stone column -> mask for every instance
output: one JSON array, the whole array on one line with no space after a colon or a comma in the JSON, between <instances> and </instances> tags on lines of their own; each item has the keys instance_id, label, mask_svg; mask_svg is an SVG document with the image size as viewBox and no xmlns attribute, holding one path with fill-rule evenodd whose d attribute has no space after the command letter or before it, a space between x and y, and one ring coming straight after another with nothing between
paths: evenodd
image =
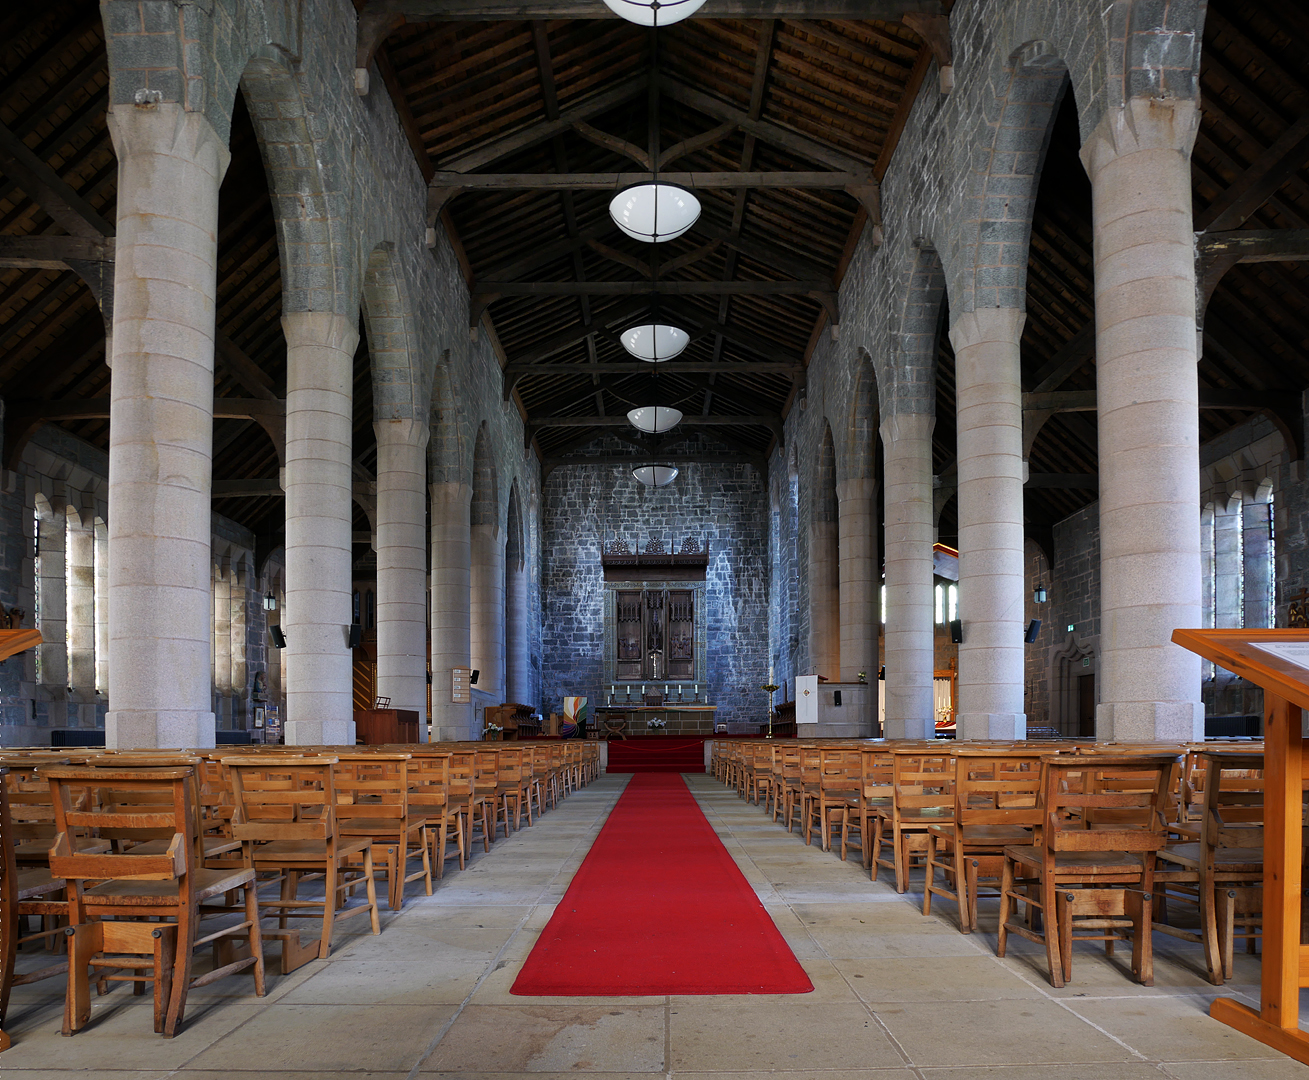
<instances>
[{"instance_id":1,"label":"stone column","mask_svg":"<svg viewBox=\"0 0 1309 1080\"><path fill-rule=\"evenodd\" d=\"M834 521L818 518L816 502L815 515L810 525L808 552L808 572L810 620L809 649L811 670L834 681L840 679L841 643L841 614L839 544L839 511Z\"/></svg>"},{"instance_id":2,"label":"stone column","mask_svg":"<svg viewBox=\"0 0 1309 1080\"><path fill-rule=\"evenodd\" d=\"M418 711L425 724L427 708L427 650L426 451L429 435L427 422L412 420L381 420L374 424L377 435L377 501L376 524L377 573L377 693L390 698L393 707Z\"/></svg>"},{"instance_id":3,"label":"stone column","mask_svg":"<svg viewBox=\"0 0 1309 1080\"><path fill-rule=\"evenodd\" d=\"M432 702L432 741L468 739L472 737L472 703L455 704L451 700L452 668L469 666L471 621L470 614L471 554L470 529L471 487L459 482L443 482L431 484L431 618L433 683Z\"/></svg>"},{"instance_id":4,"label":"stone column","mask_svg":"<svg viewBox=\"0 0 1309 1080\"><path fill-rule=\"evenodd\" d=\"M230 558L224 556L215 562L213 570L213 635L214 649L213 674L215 719L217 728L225 730L231 728L232 658L231 606L232 600L232 570Z\"/></svg>"},{"instance_id":5,"label":"stone column","mask_svg":"<svg viewBox=\"0 0 1309 1080\"><path fill-rule=\"evenodd\" d=\"M1190 153L1198 123L1197 102L1177 99L1131 99L1124 107L1109 109L1081 150L1093 190L1101 570L1100 703L1097 710L1097 735L1100 739L1189 741L1204 738L1199 656L1170 643L1173 629L1201 624L1196 311Z\"/></svg>"},{"instance_id":6,"label":"stone column","mask_svg":"<svg viewBox=\"0 0 1309 1080\"><path fill-rule=\"evenodd\" d=\"M504 619L504 558L505 536L497 525L488 523L471 527L471 666L480 671L477 689L495 696L500 701L504 701L505 678Z\"/></svg>"},{"instance_id":7,"label":"stone column","mask_svg":"<svg viewBox=\"0 0 1309 1080\"><path fill-rule=\"evenodd\" d=\"M1270 520L1272 507L1270 503L1259 499L1244 502L1242 510L1243 602L1243 627L1250 629L1264 629L1272 626L1273 581L1270 556L1271 536Z\"/></svg>"},{"instance_id":8,"label":"stone column","mask_svg":"<svg viewBox=\"0 0 1309 1080\"><path fill-rule=\"evenodd\" d=\"M1009 307L961 313L949 333L955 350L958 439L958 500L960 552L959 607L964 639L959 648L958 738L964 739L1023 739L1027 730L1024 706L1024 548L1022 420L1019 343L1026 313Z\"/></svg>"},{"instance_id":9,"label":"stone column","mask_svg":"<svg viewBox=\"0 0 1309 1080\"><path fill-rule=\"evenodd\" d=\"M879 607L881 577L879 561L876 508L877 484L873 478L843 480L837 486L839 509L839 584L840 656L839 677L842 682L855 682L861 670L871 678L877 673L879 644Z\"/></svg>"},{"instance_id":10,"label":"stone column","mask_svg":"<svg viewBox=\"0 0 1309 1080\"><path fill-rule=\"evenodd\" d=\"M102 692L107 691L109 670L108 626L108 531L105 523L97 522L94 527L94 608L95 630L94 644L95 656L95 688Z\"/></svg>"},{"instance_id":11,"label":"stone column","mask_svg":"<svg viewBox=\"0 0 1309 1080\"><path fill-rule=\"evenodd\" d=\"M505 609L506 701L532 704L532 680L528 636L529 605L528 576L524 558L507 558L505 580Z\"/></svg>"},{"instance_id":12,"label":"stone column","mask_svg":"<svg viewBox=\"0 0 1309 1080\"><path fill-rule=\"evenodd\" d=\"M92 527L83 523L76 511L70 511L68 519L67 556L67 592L68 684L77 692L77 701L92 700L95 678L94 537Z\"/></svg>"},{"instance_id":13,"label":"stone column","mask_svg":"<svg viewBox=\"0 0 1309 1080\"><path fill-rule=\"evenodd\" d=\"M1243 562L1242 557L1242 498L1238 491L1214 516L1214 584L1215 588L1214 627L1222 629L1235 629L1243 626L1242 591Z\"/></svg>"},{"instance_id":14,"label":"stone column","mask_svg":"<svg viewBox=\"0 0 1309 1080\"><path fill-rule=\"evenodd\" d=\"M40 609L37 627L42 635L42 643L37 647L40 659L40 684L62 695L69 682L68 663L67 543L68 534L66 505L61 500L54 503L49 515L42 514L39 520L39 591Z\"/></svg>"},{"instance_id":15,"label":"stone column","mask_svg":"<svg viewBox=\"0 0 1309 1080\"><path fill-rule=\"evenodd\" d=\"M211 471L218 190L230 153L204 115L171 103L145 106L114 105L107 119L118 162L108 486L109 573L109 644L114 660L109 672L106 742L109 747L213 747L214 729L211 696Z\"/></svg>"},{"instance_id":16,"label":"stone column","mask_svg":"<svg viewBox=\"0 0 1309 1080\"><path fill-rule=\"evenodd\" d=\"M933 677L935 666L933 485L932 435L935 418L921 413L890 416L881 425L884 458L886 623L885 628L885 738L920 739L934 737Z\"/></svg>"},{"instance_id":17,"label":"stone column","mask_svg":"<svg viewBox=\"0 0 1309 1080\"><path fill-rule=\"evenodd\" d=\"M298 312L282 316L287 352L285 608L281 620L287 643L287 714L285 741L289 744L355 745L352 688L353 671L348 636L351 621L352 433L353 356L359 340L356 319L325 312Z\"/></svg>"}]
</instances>

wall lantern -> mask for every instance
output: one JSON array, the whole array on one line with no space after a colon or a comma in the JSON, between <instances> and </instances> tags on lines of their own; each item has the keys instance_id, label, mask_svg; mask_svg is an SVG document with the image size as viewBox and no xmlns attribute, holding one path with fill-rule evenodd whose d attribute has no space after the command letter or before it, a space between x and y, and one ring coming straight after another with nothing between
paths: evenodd
<instances>
[{"instance_id":1,"label":"wall lantern","mask_svg":"<svg viewBox=\"0 0 1309 1080\"><path fill-rule=\"evenodd\" d=\"M267 611L273 611L277 610L277 601L275 595L270 591L263 596L263 608Z\"/></svg>"},{"instance_id":2,"label":"wall lantern","mask_svg":"<svg viewBox=\"0 0 1309 1080\"><path fill-rule=\"evenodd\" d=\"M1034 602L1039 604L1047 602L1047 590L1043 584L1038 584L1033 595Z\"/></svg>"}]
</instances>

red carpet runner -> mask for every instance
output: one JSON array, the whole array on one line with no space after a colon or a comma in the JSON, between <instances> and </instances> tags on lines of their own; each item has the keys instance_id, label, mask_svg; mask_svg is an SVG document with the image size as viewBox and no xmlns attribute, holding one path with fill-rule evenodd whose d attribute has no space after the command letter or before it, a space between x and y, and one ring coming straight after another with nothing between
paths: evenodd
<instances>
[{"instance_id":1,"label":"red carpet runner","mask_svg":"<svg viewBox=\"0 0 1309 1080\"><path fill-rule=\"evenodd\" d=\"M634 775L514 983L511 993L526 996L608 996L690 994L779 994L812 992L813 985L678 775L648 773Z\"/></svg>"},{"instance_id":2,"label":"red carpet runner","mask_svg":"<svg viewBox=\"0 0 1309 1080\"><path fill-rule=\"evenodd\" d=\"M610 773L683 772L704 773L704 737L639 736L623 740L610 740L607 744L608 760L606 771Z\"/></svg>"}]
</instances>

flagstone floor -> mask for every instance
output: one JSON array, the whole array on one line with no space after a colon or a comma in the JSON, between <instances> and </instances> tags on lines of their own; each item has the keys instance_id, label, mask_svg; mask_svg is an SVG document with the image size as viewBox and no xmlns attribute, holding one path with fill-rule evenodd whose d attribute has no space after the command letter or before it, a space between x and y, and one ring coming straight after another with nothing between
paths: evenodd
<instances>
[{"instance_id":1,"label":"flagstone floor","mask_svg":"<svg viewBox=\"0 0 1309 1080\"><path fill-rule=\"evenodd\" d=\"M268 997L256 999L244 974L192 993L184 1031L172 1040L152 1034L149 996L135 998L122 986L93 1002L92 1024L75 1038L61 1038L62 981L57 979L14 989L7 1026L14 1045L0 1057L3 1080L51 1080L89 1073L112 1080L257 1076L285 1080L346 1075L391 1080L436 1076L497 1080L519 1076L710 1080L910 1080L1161 1080L1277 1080L1309 1076L1309 1069L1208 1018L1207 1005L1221 991L1257 1005L1258 960L1238 954L1236 980L1222 991L1205 982L1200 947L1156 935L1156 986L1140 987L1093 946L1079 946L1071 985L1055 991L1045 979L1043 950L1015 940L1005 961L994 957L995 904L983 908L981 933L959 935L952 905L941 901L927 919L920 914L920 885L901 897L886 882L870 883L857 864L807 846L707 776L688 776L691 789L816 986L810 995L769 997L518 998L508 993L515 975L628 779L612 775L575 794L536 824L476 855L465 872L452 868L430 898L412 886L402 913L385 913L380 937L347 928L331 957L281 978L271 948Z\"/></svg>"}]
</instances>

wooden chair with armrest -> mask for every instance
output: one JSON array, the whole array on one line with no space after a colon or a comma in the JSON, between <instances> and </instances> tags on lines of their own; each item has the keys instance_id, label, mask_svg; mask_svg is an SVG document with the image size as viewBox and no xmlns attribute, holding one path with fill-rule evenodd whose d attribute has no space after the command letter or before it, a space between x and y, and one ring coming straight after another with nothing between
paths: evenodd
<instances>
[{"instance_id":1,"label":"wooden chair with armrest","mask_svg":"<svg viewBox=\"0 0 1309 1080\"><path fill-rule=\"evenodd\" d=\"M97 982L128 981L139 987L153 981L155 1031L171 1037L180 1029L189 990L251 968L256 995L264 995L264 971L254 869L246 867L215 871L199 865L193 766L129 767L50 766L40 770L50 785L58 829L50 854L50 872L68 881L69 975L63 1032L68 1036L84 1028L90 1016L88 967L98 970ZM244 919L197 938L204 902L237 890L244 891ZM244 939L249 948L213 970L192 978L194 949L232 939ZM77 842L102 830L112 833L130 830L144 842L128 852L88 851ZM86 806L80 797L89 785L100 793L100 805ZM163 838L163 850L137 850ZM106 970L129 970L129 975L104 975Z\"/></svg>"},{"instance_id":2,"label":"wooden chair with armrest","mask_svg":"<svg viewBox=\"0 0 1309 1080\"><path fill-rule=\"evenodd\" d=\"M343 836L337 824L334 773L337 757L257 754L222 758L231 773L234 801L232 835L242 843L245 866L257 872L274 872L281 889L279 899L260 900L260 911L269 910L278 920L277 930L265 930L262 934L282 941L282 974L288 974L313 959L328 958L336 924L359 915L368 915L373 935L380 932L373 873L372 842L369 838ZM322 900L298 896L302 877L323 874L324 895ZM298 929L287 926L287 919L318 919L318 939L303 943ZM358 884L365 885L366 904L347 908L347 894Z\"/></svg>"},{"instance_id":3,"label":"wooden chair with armrest","mask_svg":"<svg viewBox=\"0 0 1309 1080\"><path fill-rule=\"evenodd\" d=\"M1153 959L1151 937L1153 876L1156 853L1165 845L1170 783L1180 760L1177 754L1108 753L1092 755L1044 755L1038 805L1042 812L1037 843L1004 848L997 955L1004 957L1010 932L1044 945L1051 984L1061 988L1071 977L1074 940L1102 941L1111 955L1114 941L1130 939L1133 947L1131 967L1133 976L1144 985L1153 985ZM1018 903L1041 913L1041 928L1013 917Z\"/></svg>"}]
</instances>

